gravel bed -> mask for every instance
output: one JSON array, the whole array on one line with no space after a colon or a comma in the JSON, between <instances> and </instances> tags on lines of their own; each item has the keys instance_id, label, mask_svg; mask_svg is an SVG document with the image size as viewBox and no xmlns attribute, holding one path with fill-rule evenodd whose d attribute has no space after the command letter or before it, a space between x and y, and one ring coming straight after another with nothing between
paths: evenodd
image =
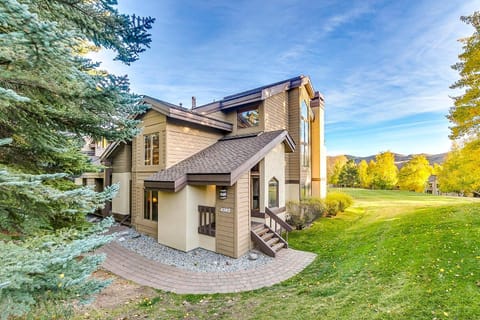
<instances>
[{"instance_id":1,"label":"gravel bed","mask_svg":"<svg viewBox=\"0 0 480 320\"><path fill-rule=\"evenodd\" d=\"M154 239L148 236L140 234L131 228L126 230L116 233L117 237L115 241L122 246L139 254L147 258L161 263L196 272L229 272L252 269L266 264L274 260L273 258L265 255L257 250L252 250L243 256L237 259L231 258L214 252L199 248L186 252L180 251L160 244ZM255 261L250 259L252 255L257 257Z\"/></svg>"}]
</instances>

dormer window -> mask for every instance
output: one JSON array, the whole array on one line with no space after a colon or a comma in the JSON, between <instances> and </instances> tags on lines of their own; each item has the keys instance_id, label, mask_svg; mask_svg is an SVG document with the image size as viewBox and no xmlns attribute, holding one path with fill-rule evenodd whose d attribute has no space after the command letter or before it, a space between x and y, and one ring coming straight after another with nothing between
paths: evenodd
<instances>
[{"instance_id":1,"label":"dormer window","mask_svg":"<svg viewBox=\"0 0 480 320\"><path fill-rule=\"evenodd\" d=\"M257 105L256 107L245 109L241 109L237 111L237 128L242 129L240 128L244 128L255 127L259 125L259 109Z\"/></svg>"},{"instance_id":2,"label":"dormer window","mask_svg":"<svg viewBox=\"0 0 480 320\"><path fill-rule=\"evenodd\" d=\"M159 144L159 133L152 133L154 134L144 135L144 155L145 165L159 165L159 153L160 149Z\"/></svg>"}]
</instances>

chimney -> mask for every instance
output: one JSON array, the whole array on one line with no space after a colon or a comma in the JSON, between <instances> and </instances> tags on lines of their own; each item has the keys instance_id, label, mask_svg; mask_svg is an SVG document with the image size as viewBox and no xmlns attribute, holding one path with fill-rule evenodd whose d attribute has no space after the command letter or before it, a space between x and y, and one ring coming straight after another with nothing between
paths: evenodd
<instances>
[{"instance_id":1,"label":"chimney","mask_svg":"<svg viewBox=\"0 0 480 320\"><path fill-rule=\"evenodd\" d=\"M195 108L196 108L196 97L194 96L192 96L192 109Z\"/></svg>"}]
</instances>

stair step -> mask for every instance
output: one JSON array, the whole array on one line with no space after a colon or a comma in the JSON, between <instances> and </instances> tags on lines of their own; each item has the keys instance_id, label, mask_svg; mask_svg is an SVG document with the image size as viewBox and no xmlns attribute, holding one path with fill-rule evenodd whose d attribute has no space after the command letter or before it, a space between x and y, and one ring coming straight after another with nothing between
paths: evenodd
<instances>
[{"instance_id":1,"label":"stair step","mask_svg":"<svg viewBox=\"0 0 480 320\"><path fill-rule=\"evenodd\" d=\"M264 228L259 231L255 233L261 237L265 234L271 230L267 228Z\"/></svg>"},{"instance_id":2,"label":"stair step","mask_svg":"<svg viewBox=\"0 0 480 320\"><path fill-rule=\"evenodd\" d=\"M267 241L266 240L267 246L268 244L271 248L272 247L277 243L279 242L279 238L277 237L275 237L271 239Z\"/></svg>"},{"instance_id":3,"label":"stair step","mask_svg":"<svg viewBox=\"0 0 480 320\"><path fill-rule=\"evenodd\" d=\"M257 224L256 222L256 224L252 225L252 230L255 232L257 232L263 229L264 227L265 229L265 225L260 223Z\"/></svg>"},{"instance_id":4,"label":"stair step","mask_svg":"<svg viewBox=\"0 0 480 320\"><path fill-rule=\"evenodd\" d=\"M277 245L272 246L272 250L276 252L277 252L283 248L284 247L284 243L280 242L280 243L275 244Z\"/></svg>"},{"instance_id":5,"label":"stair step","mask_svg":"<svg viewBox=\"0 0 480 320\"><path fill-rule=\"evenodd\" d=\"M266 233L262 236L260 237L266 242L273 237L274 237L274 233L268 232Z\"/></svg>"}]
</instances>

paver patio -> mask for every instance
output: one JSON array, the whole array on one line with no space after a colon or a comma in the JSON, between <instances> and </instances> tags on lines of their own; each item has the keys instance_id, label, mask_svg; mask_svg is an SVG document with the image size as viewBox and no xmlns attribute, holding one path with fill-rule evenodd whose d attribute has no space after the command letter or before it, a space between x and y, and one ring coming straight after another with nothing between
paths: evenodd
<instances>
[{"instance_id":1,"label":"paver patio","mask_svg":"<svg viewBox=\"0 0 480 320\"><path fill-rule=\"evenodd\" d=\"M315 259L316 254L290 249L284 249L277 253L277 257L271 262L253 269L230 272L194 272L150 260L116 243L112 242L97 251L105 253L107 257L102 266L116 275L143 285L180 294L202 294L225 293L248 291L274 285L290 278L304 269Z\"/></svg>"}]
</instances>

